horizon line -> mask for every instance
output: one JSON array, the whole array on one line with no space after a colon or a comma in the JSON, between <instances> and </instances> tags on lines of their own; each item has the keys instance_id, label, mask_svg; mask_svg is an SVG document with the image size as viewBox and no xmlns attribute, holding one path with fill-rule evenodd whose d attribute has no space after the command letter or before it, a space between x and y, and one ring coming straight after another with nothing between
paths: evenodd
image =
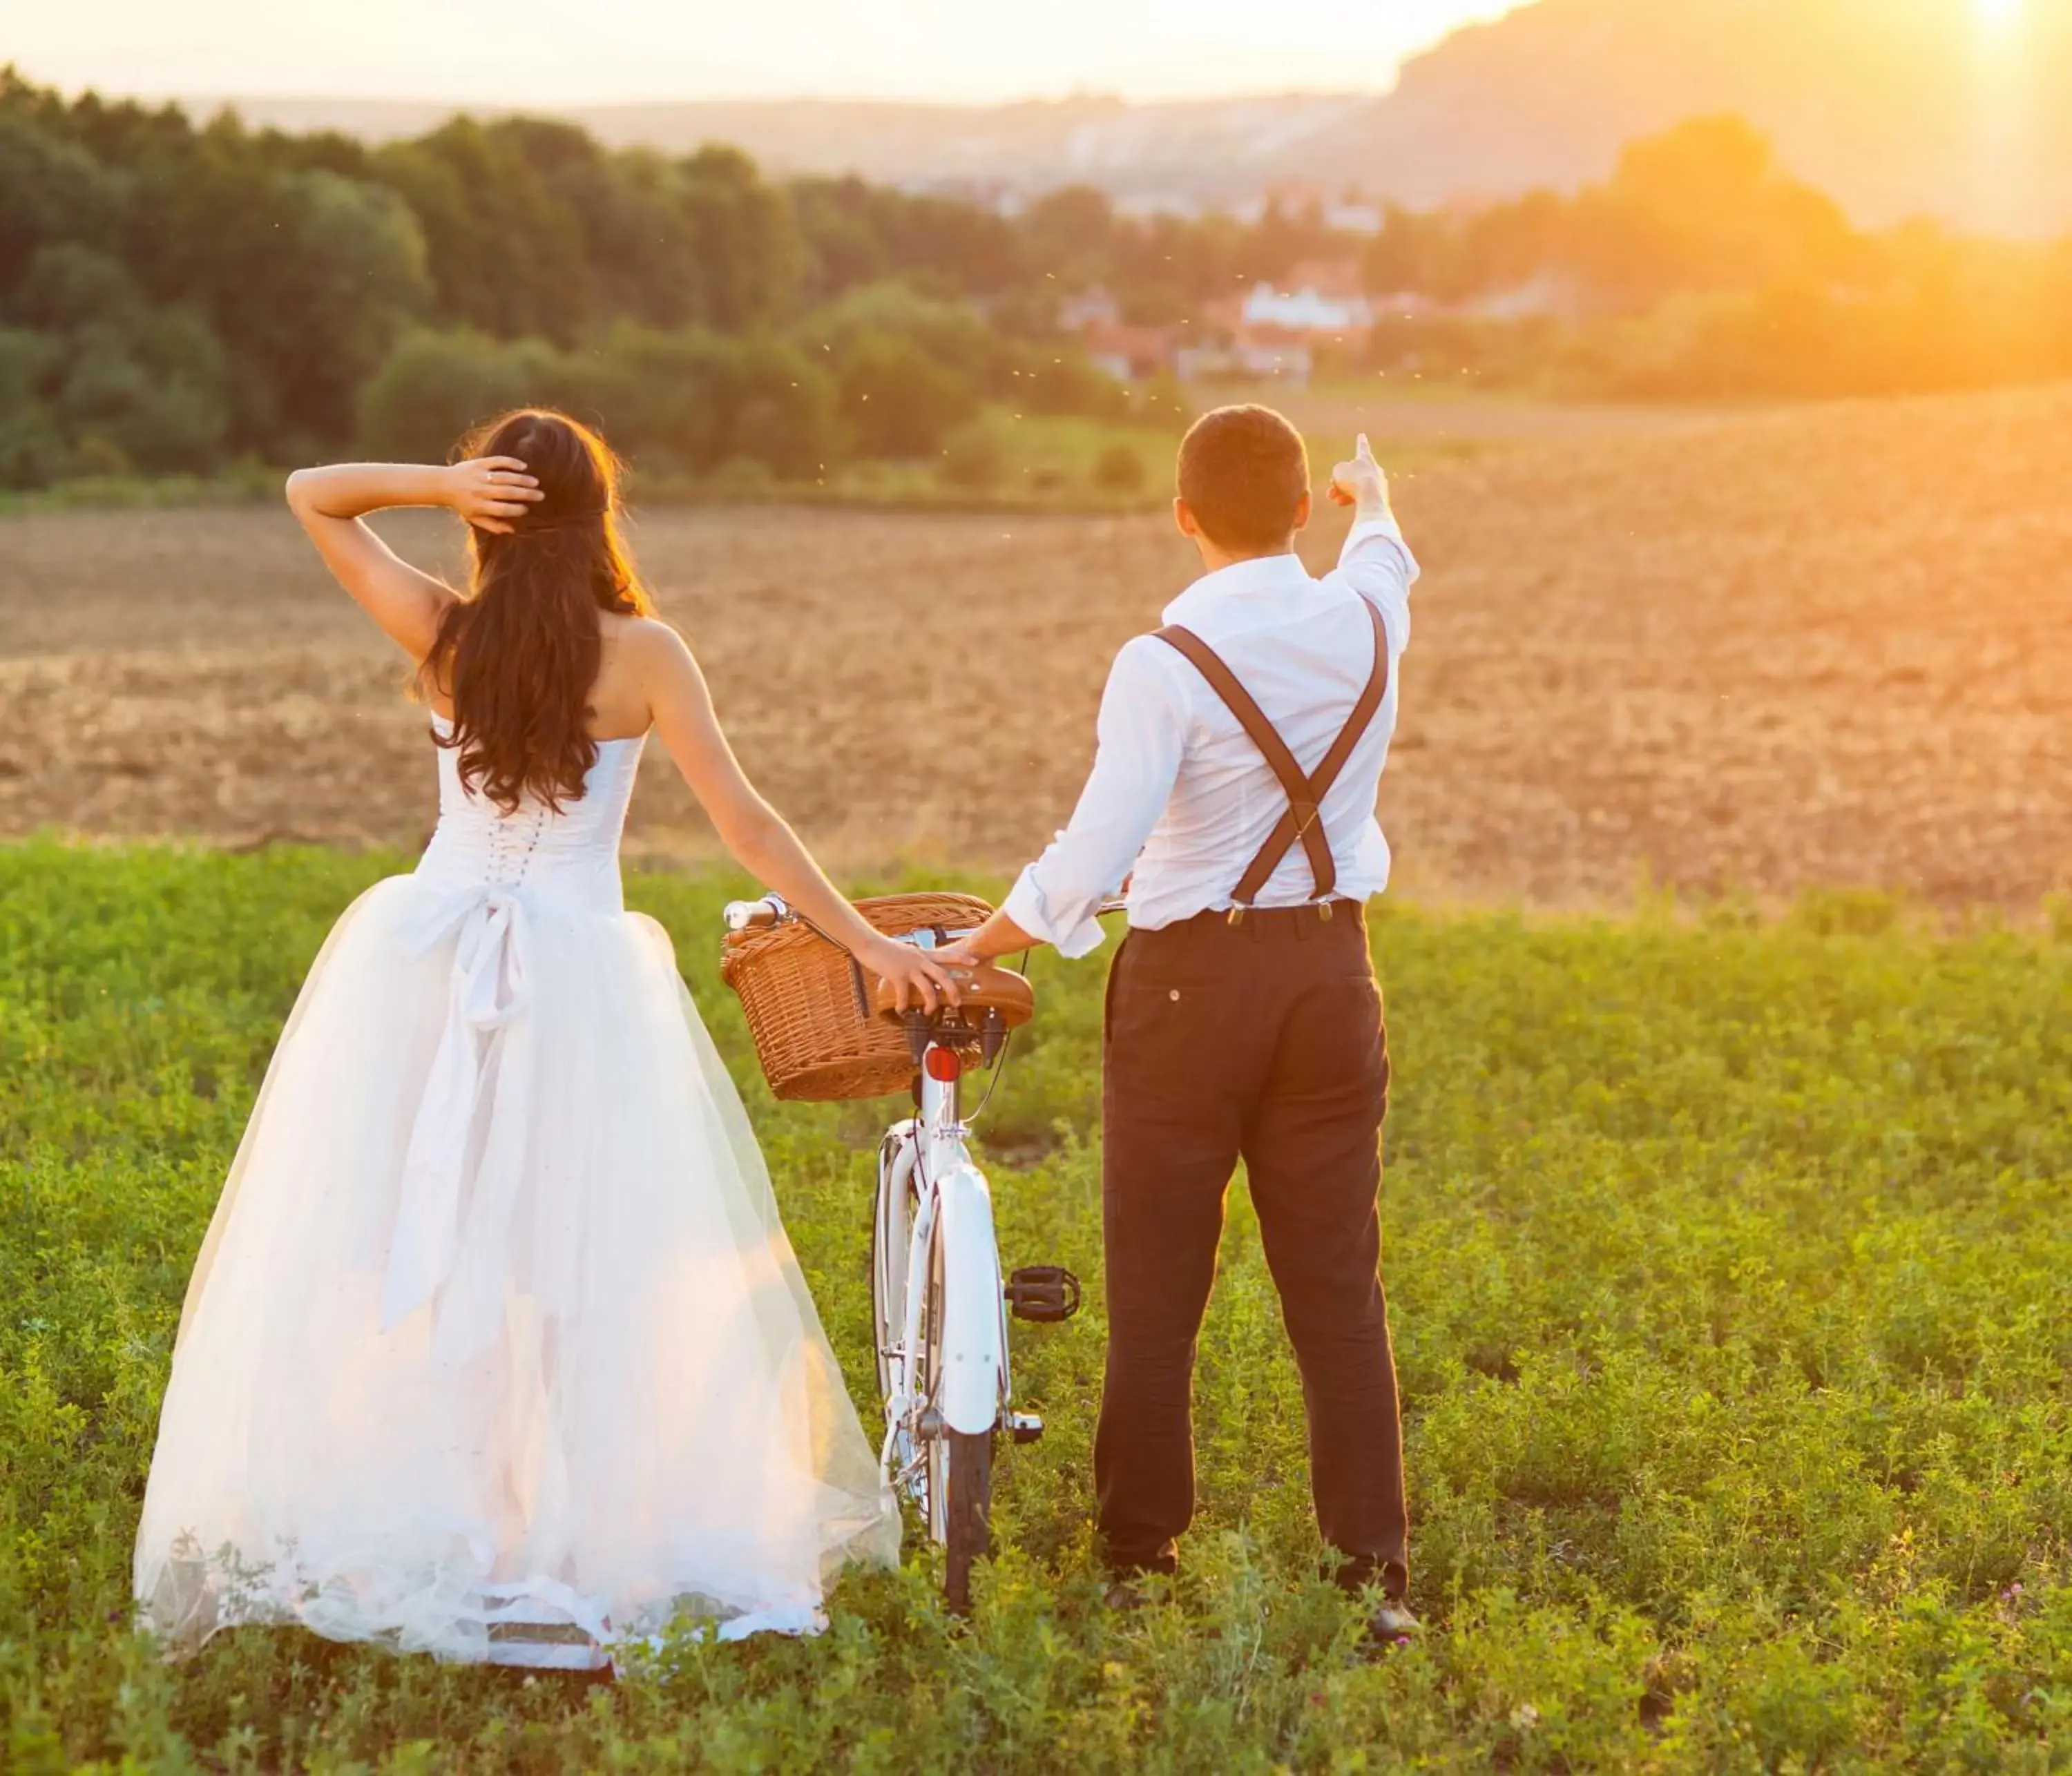
<instances>
[{"instance_id":1,"label":"horizon line","mask_svg":"<svg viewBox=\"0 0 2072 1776\"><path fill-rule=\"evenodd\" d=\"M646 97L506 99L443 95L261 90L166 92L118 88L91 82L69 87L50 82L50 88L73 101L91 94L112 102L232 109L248 105L352 105L403 108L442 108L456 112L591 111L699 106L759 107L816 105L982 112L1098 104L1138 109L1196 105L1313 100L1370 101L1388 97L1395 85L1293 86L1145 95L1095 88L985 99L961 99L867 92L717 93Z\"/></svg>"},{"instance_id":2,"label":"horizon line","mask_svg":"<svg viewBox=\"0 0 2072 1776\"><path fill-rule=\"evenodd\" d=\"M721 91L639 96L524 97L340 90L303 91L260 87L172 88L99 81L70 81L39 75L18 60L0 56L0 68L74 102L90 94L110 102L190 108L275 105L442 107L452 111L494 110L501 112L599 110L679 106L845 105L980 112L1096 104L1139 109L1254 101L1376 100L1396 90L1403 64L1371 83L1301 84L1141 93L1115 86L1089 84L976 98L878 91L791 90L763 92Z\"/></svg>"}]
</instances>

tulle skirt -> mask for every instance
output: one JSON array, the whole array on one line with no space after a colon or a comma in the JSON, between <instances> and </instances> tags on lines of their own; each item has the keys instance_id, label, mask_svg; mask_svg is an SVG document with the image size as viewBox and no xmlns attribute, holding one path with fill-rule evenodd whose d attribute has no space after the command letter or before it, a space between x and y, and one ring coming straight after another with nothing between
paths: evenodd
<instances>
[{"instance_id":1,"label":"tulle skirt","mask_svg":"<svg viewBox=\"0 0 2072 1776\"><path fill-rule=\"evenodd\" d=\"M376 886L343 917L312 970L274 1057L190 1283L137 1542L134 1580L142 1622L179 1652L228 1626L276 1622L459 1659L586 1667L688 1611L730 1635L820 1626L824 1588L843 1562L896 1560L899 1526L786 1237L747 1119L652 920L618 911L557 911L490 891L460 894L406 876Z\"/></svg>"}]
</instances>

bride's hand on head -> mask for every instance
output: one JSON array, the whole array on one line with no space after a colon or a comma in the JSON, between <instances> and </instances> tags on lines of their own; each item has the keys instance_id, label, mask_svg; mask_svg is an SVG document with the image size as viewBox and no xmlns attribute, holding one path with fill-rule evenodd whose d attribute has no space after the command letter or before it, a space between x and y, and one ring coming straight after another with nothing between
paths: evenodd
<instances>
[{"instance_id":1,"label":"bride's hand on head","mask_svg":"<svg viewBox=\"0 0 2072 1776\"><path fill-rule=\"evenodd\" d=\"M949 972L933 955L882 935L857 951L857 960L865 969L891 984L898 1007L902 1011L916 1003L932 1014L944 999L954 1006L960 998Z\"/></svg>"},{"instance_id":2,"label":"bride's hand on head","mask_svg":"<svg viewBox=\"0 0 2072 1776\"><path fill-rule=\"evenodd\" d=\"M493 457L465 460L447 467L447 504L472 526L492 533L509 534L515 529L510 520L521 516L545 495L522 460L508 457Z\"/></svg>"}]
</instances>

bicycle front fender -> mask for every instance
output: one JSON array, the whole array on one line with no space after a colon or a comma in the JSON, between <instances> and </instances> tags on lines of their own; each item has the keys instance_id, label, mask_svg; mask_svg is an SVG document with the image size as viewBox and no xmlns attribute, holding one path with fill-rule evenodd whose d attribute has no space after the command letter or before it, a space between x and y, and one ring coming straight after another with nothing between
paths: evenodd
<instances>
[{"instance_id":1,"label":"bicycle front fender","mask_svg":"<svg viewBox=\"0 0 2072 1776\"><path fill-rule=\"evenodd\" d=\"M1004 1296L989 1186L978 1169L966 1162L952 1168L937 1185L939 1230L943 1266L944 1303L941 1371L935 1404L948 1428L965 1434L980 1434L995 1429L1007 1391Z\"/></svg>"}]
</instances>

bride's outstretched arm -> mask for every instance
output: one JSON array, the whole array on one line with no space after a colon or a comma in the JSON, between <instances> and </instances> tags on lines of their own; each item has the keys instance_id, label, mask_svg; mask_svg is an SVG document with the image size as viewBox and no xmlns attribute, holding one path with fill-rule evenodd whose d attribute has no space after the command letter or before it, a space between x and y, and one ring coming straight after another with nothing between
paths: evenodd
<instances>
[{"instance_id":1,"label":"bride's outstretched arm","mask_svg":"<svg viewBox=\"0 0 2072 1776\"><path fill-rule=\"evenodd\" d=\"M398 557L363 519L372 512L406 507L446 507L483 529L500 532L542 495L523 463L515 458L495 457L450 465L345 464L302 469L289 476L286 501L338 581L391 637L420 662L431 649L442 612L454 596L450 589Z\"/></svg>"},{"instance_id":2,"label":"bride's outstretched arm","mask_svg":"<svg viewBox=\"0 0 2072 1776\"><path fill-rule=\"evenodd\" d=\"M828 935L847 948L864 968L893 983L902 1008L914 995L932 1011L939 992L956 997L949 975L931 957L877 932L833 886L798 837L749 782L719 725L703 674L680 635L666 624L651 620L635 624L635 658L652 718L666 747L735 860Z\"/></svg>"}]
</instances>

